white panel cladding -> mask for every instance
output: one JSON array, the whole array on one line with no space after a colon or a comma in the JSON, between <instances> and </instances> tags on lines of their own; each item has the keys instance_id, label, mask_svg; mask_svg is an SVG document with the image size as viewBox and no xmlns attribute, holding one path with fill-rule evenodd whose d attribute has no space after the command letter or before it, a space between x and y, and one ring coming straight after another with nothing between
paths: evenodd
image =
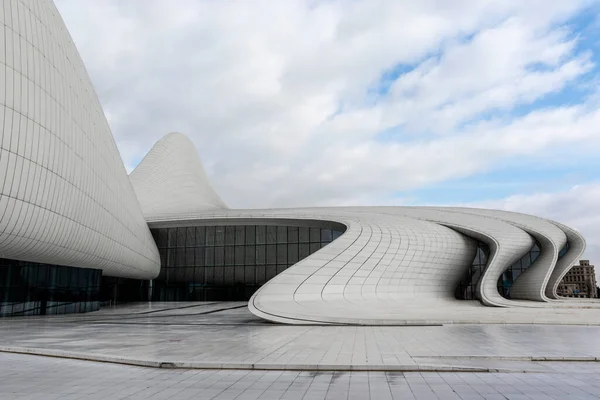
<instances>
[{"instance_id":1,"label":"white panel cladding","mask_svg":"<svg viewBox=\"0 0 600 400\"><path fill-rule=\"evenodd\" d=\"M569 227L559 223L551 221L551 222L563 231L566 235L569 246L568 250L564 256L560 259L558 261L552 271L551 276L546 287L546 296L551 299L556 299L566 301L570 299L560 298L557 293L558 286L564 277L573 266L576 261L580 258L584 251L586 246L585 239L576 231Z\"/></svg>"},{"instance_id":2,"label":"white panel cladding","mask_svg":"<svg viewBox=\"0 0 600 400\"><path fill-rule=\"evenodd\" d=\"M0 6L0 257L55 264L102 269L104 275L146 279L157 276L160 266L158 252L141 212L104 114L81 59L54 4L49 0L2 0Z\"/></svg>"},{"instance_id":3,"label":"white panel cladding","mask_svg":"<svg viewBox=\"0 0 600 400\"><path fill-rule=\"evenodd\" d=\"M130 179L140 203L144 216L148 221L168 217L179 217L207 210L227 208L210 184L193 143L184 135L177 133L170 133L158 141L131 174Z\"/></svg>"},{"instance_id":4,"label":"white panel cladding","mask_svg":"<svg viewBox=\"0 0 600 400\"><path fill-rule=\"evenodd\" d=\"M341 208L317 208L270 210L216 210L187 215L183 218L166 217L149 224L159 226L169 221L226 220L247 222L271 220L274 224L279 219L306 219L338 222L348 226L346 232L335 241L292 266L268 282L255 293L249 304L250 310L259 317L276 322L299 324L324 323L373 324L410 324L412 316L420 310L446 310L459 323L461 310L468 312L467 302L472 308L472 302L455 300L454 291L458 282L470 267L474 257L474 239L487 243L491 252L483 275L478 284L478 294L483 305L504 307L561 308L570 307L569 302L530 301L519 299L507 299L499 295L496 285L499 277L516 261L529 252L535 241L528 231L548 237L558 246L565 240L560 224L548 225L545 220L521 214L459 208L415 207L345 207ZM531 291L540 290L540 281L531 281ZM574 253L579 255L583 244L581 240ZM566 235L570 240L577 235L571 232Z\"/></svg>"},{"instance_id":5,"label":"white panel cladding","mask_svg":"<svg viewBox=\"0 0 600 400\"><path fill-rule=\"evenodd\" d=\"M510 289L512 299L543 301L550 300L545 295L546 286L558 259L558 254L567 242L567 237L563 231L547 220L534 216L512 212L495 210L456 208L461 212L471 214L486 215L498 219L522 229L536 239L540 244L540 254L533 264L517 277Z\"/></svg>"}]
</instances>

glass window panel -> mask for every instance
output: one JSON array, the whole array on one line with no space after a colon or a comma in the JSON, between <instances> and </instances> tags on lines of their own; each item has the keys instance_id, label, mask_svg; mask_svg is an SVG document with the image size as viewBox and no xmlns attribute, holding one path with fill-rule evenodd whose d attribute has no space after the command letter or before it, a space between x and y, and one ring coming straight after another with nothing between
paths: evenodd
<instances>
[{"instance_id":1,"label":"glass window panel","mask_svg":"<svg viewBox=\"0 0 600 400\"><path fill-rule=\"evenodd\" d=\"M194 270L194 282L200 284L206 283L205 282L205 268L203 267L195 267Z\"/></svg>"},{"instance_id":2,"label":"glass window panel","mask_svg":"<svg viewBox=\"0 0 600 400\"><path fill-rule=\"evenodd\" d=\"M531 264L536 261L536 260L539 256L540 253L538 252L532 252L531 255Z\"/></svg>"},{"instance_id":3,"label":"glass window panel","mask_svg":"<svg viewBox=\"0 0 600 400\"><path fill-rule=\"evenodd\" d=\"M185 258L185 248L182 248L178 247L176 251L176 257L175 264L172 266L177 267L185 266L186 259Z\"/></svg>"},{"instance_id":4,"label":"glass window panel","mask_svg":"<svg viewBox=\"0 0 600 400\"><path fill-rule=\"evenodd\" d=\"M240 284L244 284L245 282L245 278L244 267L242 266L236 266L232 269L234 269L234 283Z\"/></svg>"},{"instance_id":5,"label":"glass window panel","mask_svg":"<svg viewBox=\"0 0 600 400\"><path fill-rule=\"evenodd\" d=\"M177 228L177 247L185 247L186 241L186 233L187 229L185 228Z\"/></svg>"},{"instance_id":6,"label":"glass window panel","mask_svg":"<svg viewBox=\"0 0 600 400\"><path fill-rule=\"evenodd\" d=\"M68 271L64 268L58 268L58 273L59 279L58 284L57 286L62 289L63 288L67 287L69 283L69 276Z\"/></svg>"},{"instance_id":7,"label":"glass window panel","mask_svg":"<svg viewBox=\"0 0 600 400\"><path fill-rule=\"evenodd\" d=\"M176 249L168 249L167 252L167 256L168 258L166 267L169 268L171 268L177 265L176 254Z\"/></svg>"},{"instance_id":8,"label":"glass window panel","mask_svg":"<svg viewBox=\"0 0 600 400\"><path fill-rule=\"evenodd\" d=\"M276 264L277 262L277 246L275 245L267 245L266 248L266 263L267 265L272 264Z\"/></svg>"},{"instance_id":9,"label":"glass window panel","mask_svg":"<svg viewBox=\"0 0 600 400\"><path fill-rule=\"evenodd\" d=\"M264 265L257 265L255 268L256 283L259 285L265 284L266 280L266 266Z\"/></svg>"},{"instance_id":10,"label":"glass window panel","mask_svg":"<svg viewBox=\"0 0 600 400\"><path fill-rule=\"evenodd\" d=\"M244 280L245 284L254 284L255 282L255 267L253 266L245 266L244 269L245 273L245 277Z\"/></svg>"},{"instance_id":11,"label":"glass window panel","mask_svg":"<svg viewBox=\"0 0 600 400\"><path fill-rule=\"evenodd\" d=\"M275 277L277 274L277 267L274 265L267 265L266 270L266 280L267 282L271 279Z\"/></svg>"},{"instance_id":12,"label":"glass window panel","mask_svg":"<svg viewBox=\"0 0 600 400\"><path fill-rule=\"evenodd\" d=\"M255 244L256 229L255 226L246 226L245 229L245 243L248 244Z\"/></svg>"},{"instance_id":13,"label":"glass window panel","mask_svg":"<svg viewBox=\"0 0 600 400\"><path fill-rule=\"evenodd\" d=\"M256 248L256 265L265 265L266 263L266 246L264 245L257 245Z\"/></svg>"},{"instance_id":14,"label":"glass window panel","mask_svg":"<svg viewBox=\"0 0 600 400\"><path fill-rule=\"evenodd\" d=\"M273 244L277 243L277 227L275 226L267 226L266 229L266 237L267 235L266 242L268 244Z\"/></svg>"},{"instance_id":15,"label":"glass window panel","mask_svg":"<svg viewBox=\"0 0 600 400\"><path fill-rule=\"evenodd\" d=\"M311 245L302 243L300 244L299 245L299 259L301 260L309 256L310 254L310 246Z\"/></svg>"},{"instance_id":16,"label":"glass window panel","mask_svg":"<svg viewBox=\"0 0 600 400\"><path fill-rule=\"evenodd\" d=\"M333 240L334 240L341 236L343 232L334 230L333 233Z\"/></svg>"},{"instance_id":17,"label":"glass window panel","mask_svg":"<svg viewBox=\"0 0 600 400\"><path fill-rule=\"evenodd\" d=\"M254 266L256 262L256 256L255 252L256 250L255 246L245 246L244 248L245 250L244 265L249 266Z\"/></svg>"},{"instance_id":18,"label":"glass window panel","mask_svg":"<svg viewBox=\"0 0 600 400\"><path fill-rule=\"evenodd\" d=\"M194 283L196 279L195 272L195 268L193 267L186 267L185 269L185 273L184 282L189 283Z\"/></svg>"},{"instance_id":19,"label":"glass window panel","mask_svg":"<svg viewBox=\"0 0 600 400\"><path fill-rule=\"evenodd\" d=\"M164 228L160 228L162 229L157 229L155 230L157 234L156 237L157 246L160 248L164 248L167 247L168 241L168 229Z\"/></svg>"},{"instance_id":20,"label":"glass window panel","mask_svg":"<svg viewBox=\"0 0 600 400\"><path fill-rule=\"evenodd\" d=\"M224 244L227 245L234 245L235 243L235 226L225 226L225 240Z\"/></svg>"},{"instance_id":21,"label":"glass window panel","mask_svg":"<svg viewBox=\"0 0 600 400\"><path fill-rule=\"evenodd\" d=\"M265 244L266 242L266 226L256 226L256 244Z\"/></svg>"},{"instance_id":22,"label":"glass window panel","mask_svg":"<svg viewBox=\"0 0 600 400\"><path fill-rule=\"evenodd\" d=\"M195 248L191 247L187 247L189 248L185 248L185 265L188 266L194 266L195 264Z\"/></svg>"},{"instance_id":23,"label":"glass window panel","mask_svg":"<svg viewBox=\"0 0 600 400\"><path fill-rule=\"evenodd\" d=\"M214 284L217 285L222 285L224 284L224 280L225 270L229 270L231 268L226 268L222 266L217 268L217 265L214 269Z\"/></svg>"},{"instance_id":24,"label":"glass window panel","mask_svg":"<svg viewBox=\"0 0 600 400\"><path fill-rule=\"evenodd\" d=\"M223 266L225 261L224 258L224 248L222 247L215 247L214 250L215 258L214 265L217 266Z\"/></svg>"},{"instance_id":25,"label":"glass window panel","mask_svg":"<svg viewBox=\"0 0 600 400\"><path fill-rule=\"evenodd\" d=\"M235 245L240 246L238 245L243 245L245 242L245 227L243 226L235 226Z\"/></svg>"},{"instance_id":26,"label":"glass window panel","mask_svg":"<svg viewBox=\"0 0 600 400\"><path fill-rule=\"evenodd\" d=\"M69 276L69 284L70 290L74 290L79 287L79 269L77 268L68 268ZM38 282L37 278L34 282Z\"/></svg>"},{"instance_id":27,"label":"glass window panel","mask_svg":"<svg viewBox=\"0 0 600 400\"><path fill-rule=\"evenodd\" d=\"M167 269L163 267L162 267L157 278L154 279L157 281L167 281L166 274Z\"/></svg>"},{"instance_id":28,"label":"glass window panel","mask_svg":"<svg viewBox=\"0 0 600 400\"><path fill-rule=\"evenodd\" d=\"M278 264L277 267L277 274L281 273L282 272L288 268L288 265L286 264Z\"/></svg>"},{"instance_id":29,"label":"glass window panel","mask_svg":"<svg viewBox=\"0 0 600 400\"><path fill-rule=\"evenodd\" d=\"M214 272L215 274L214 270L215 268L211 266L212 267L207 267L204 269L205 277L205 283L209 285L211 285L215 283Z\"/></svg>"},{"instance_id":30,"label":"glass window panel","mask_svg":"<svg viewBox=\"0 0 600 400\"><path fill-rule=\"evenodd\" d=\"M233 266L235 263L235 250L234 246L226 246L224 249L225 256L224 259L225 260L224 264L229 266Z\"/></svg>"},{"instance_id":31,"label":"glass window panel","mask_svg":"<svg viewBox=\"0 0 600 400\"><path fill-rule=\"evenodd\" d=\"M310 241L309 229L306 227L299 227L299 242L302 243L306 243Z\"/></svg>"},{"instance_id":32,"label":"glass window panel","mask_svg":"<svg viewBox=\"0 0 600 400\"><path fill-rule=\"evenodd\" d=\"M287 227L283 226L278 226L277 229L277 243L287 243L288 239L287 234Z\"/></svg>"},{"instance_id":33,"label":"glass window panel","mask_svg":"<svg viewBox=\"0 0 600 400\"><path fill-rule=\"evenodd\" d=\"M215 229L215 245L217 246L221 246L225 244L225 227L223 226L216 226Z\"/></svg>"},{"instance_id":34,"label":"glass window panel","mask_svg":"<svg viewBox=\"0 0 600 400\"><path fill-rule=\"evenodd\" d=\"M209 246L214 246L215 244L215 229L217 229L213 226L206 226L205 229L205 233L206 245Z\"/></svg>"},{"instance_id":35,"label":"glass window panel","mask_svg":"<svg viewBox=\"0 0 600 400\"><path fill-rule=\"evenodd\" d=\"M214 255L215 257L214 247L206 247L205 250L205 261L204 265L207 266L214 266L215 264Z\"/></svg>"},{"instance_id":36,"label":"glass window panel","mask_svg":"<svg viewBox=\"0 0 600 400\"><path fill-rule=\"evenodd\" d=\"M159 229L151 229L151 234L157 246L158 246L159 238Z\"/></svg>"},{"instance_id":37,"label":"glass window panel","mask_svg":"<svg viewBox=\"0 0 600 400\"><path fill-rule=\"evenodd\" d=\"M318 228L310 228L310 242L320 242L320 229Z\"/></svg>"},{"instance_id":38,"label":"glass window panel","mask_svg":"<svg viewBox=\"0 0 600 400\"><path fill-rule=\"evenodd\" d=\"M321 229L321 241L326 242L331 242L333 239L332 234L332 230L330 229Z\"/></svg>"},{"instance_id":39,"label":"glass window panel","mask_svg":"<svg viewBox=\"0 0 600 400\"><path fill-rule=\"evenodd\" d=\"M236 245L234 249L235 251L235 265L244 265L245 257L245 252L244 254L245 247L241 245L237 246Z\"/></svg>"},{"instance_id":40,"label":"glass window panel","mask_svg":"<svg viewBox=\"0 0 600 400\"><path fill-rule=\"evenodd\" d=\"M278 244L277 247L277 264L287 264L287 245L285 244Z\"/></svg>"},{"instance_id":41,"label":"glass window panel","mask_svg":"<svg viewBox=\"0 0 600 400\"><path fill-rule=\"evenodd\" d=\"M196 246L204 246L206 243L206 230L204 226L199 226L197 227L196 228Z\"/></svg>"},{"instance_id":42,"label":"glass window panel","mask_svg":"<svg viewBox=\"0 0 600 400\"><path fill-rule=\"evenodd\" d=\"M195 238L196 228L194 227L187 227L186 230L186 246L188 247L192 247L196 246L196 242Z\"/></svg>"},{"instance_id":43,"label":"glass window panel","mask_svg":"<svg viewBox=\"0 0 600 400\"><path fill-rule=\"evenodd\" d=\"M311 254L317 251L321 248L320 245L320 243L311 243L310 246L310 252Z\"/></svg>"},{"instance_id":44,"label":"glass window panel","mask_svg":"<svg viewBox=\"0 0 600 400\"><path fill-rule=\"evenodd\" d=\"M298 227L288 227L288 243L297 243L299 238L298 237Z\"/></svg>"},{"instance_id":45,"label":"glass window panel","mask_svg":"<svg viewBox=\"0 0 600 400\"><path fill-rule=\"evenodd\" d=\"M176 247L176 242L177 228L169 228L168 231L168 247Z\"/></svg>"},{"instance_id":46,"label":"glass window panel","mask_svg":"<svg viewBox=\"0 0 600 400\"><path fill-rule=\"evenodd\" d=\"M195 265L198 266L204 266L205 264L205 248L203 247L196 247L194 248L195 258Z\"/></svg>"},{"instance_id":47,"label":"glass window panel","mask_svg":"<svg viewBox=\"0 0 600 400\"><path fill-rule=\"evenodd\" d=\"M288 252L288 262L289 264L293 264L299 261L298 252L298 244L288 244L287 248Z\"/></svg>"},{"instance_id":48,"label":"glass window panel","mask_svg":"<svg viewBox=\"0 0 600 400\"><path fill-rule=\"evenodd\" d=\"M234 275L235 267L231 266L227 266L222 269L223 271L223 284L228 286L232 286L234 283Z\"/></svg>"}]
</instances>

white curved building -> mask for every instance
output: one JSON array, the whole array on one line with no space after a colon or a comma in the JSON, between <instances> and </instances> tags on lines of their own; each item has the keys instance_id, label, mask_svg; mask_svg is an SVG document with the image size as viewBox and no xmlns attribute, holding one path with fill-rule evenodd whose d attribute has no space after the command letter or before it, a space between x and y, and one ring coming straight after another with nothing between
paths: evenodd
<instances>
[{"instance_id":1,"label":"white curved building","mask_svg":"<svg viewBox=\"0 0 600 400\"><path fill-rule=\"evenodd\" d=\"M4 258L99 269L106 275L149 280L158 274L160 266L156 248L146 224L109 127L82 61L55 6L49 1L9 1L3 13L2 43L6 42L6 49L0 53L0 66L3 85L0 94L0 125L1 129L0 154L0 254ZM24 21L34 21L36 29L32 30Z\"/></svg>"},{"instance_id":2,"label":"white curved building","mask_svg":"<svg viewBox=\"0 0 600 400\"><path fill-rule=\"evenodd\" d=\"M227 207L214 190L209 182L194 145L186 136L179 133L170 133L158 141L130 175L130 179L140 203L145 218L149 221L162 218L180 216L216 209L226 209Z\"/></svg>"},{"instance_id":3,"label":"white curved building","mask_svg":"<svg viewBox=\"0 0 600 400\"><path fill-rule=\"evenodd\" d=\"M52 1L25 1L10 1L2 16L5 51L0 51L0 74L6 83L0 90L0 316L86 311L97 309L100 300L249 300L249 310L263 319L284 323L405 324L417 321L482 322L493 309L563 309L575 304L558 296L556 287L585 249L585 240L574 230L559 223L523 214L482 209L423 207L360 207L251 210L230 210L212 188L192 142L182 134L172 133L159 140L128 178L102 110L79 55ZM529 322L526 316L512 322Z\"/></svg>"},{"instance_id":4,"label":"white curved building","mask_svg":"<svg viewBox=\"0 0 600 400\"><path fill-rule=\"evenodd\" d=\"M59 287L62 294L76 281L98 281L100 275L136 279L152 279L159 273L160 265L157 249L145 221L104 114L79 54L54 4L50 1L3 1L0 24L0 278L6 287L0 287L0 314L11 314L17 309L24 311L38 307L37 303L74 303L74 295L59 301L53 298L47 287ZM7 287L28 287L14 299ZM70 270L57 266L73 266L79 269ZM45 287L37 283L44 280L49 284ZM94 302L92 294L85 302Z\"/></svg>"}]
</instances>

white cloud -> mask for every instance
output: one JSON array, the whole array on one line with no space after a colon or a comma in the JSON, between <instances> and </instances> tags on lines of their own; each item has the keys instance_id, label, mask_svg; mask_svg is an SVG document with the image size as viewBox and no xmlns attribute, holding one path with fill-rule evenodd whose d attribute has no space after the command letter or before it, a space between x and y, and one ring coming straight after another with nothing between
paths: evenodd
<instances>
[{"instance_id":1,"label":"white cloud","mask_svg":"<svg viewBox=\"0 0 600 400\"><path fill-rule=\"evenodd\" d=\"M76 0L56 0L93 79L127 166L131 168L162 135L177 130L189 135L197 146L218 191L232 207L389 203L394 193L445 180L476 174L515 156L528 156L533 162L544 153L554 154L567 145L589 150L598 147L600 135L600 112L591 99L581 104L560 105L513 117L509 111L589 78L593 65L588 53L575 50L579 38L564 22L587 6L591 1L493 0L426 1L370 0L220 2L183 0L173 3L160 0L83 2ZM415 68L394 82L387 97L372 94L382 74L399 64ZM383 141L377 135L393 128L399 140Z\"/></svg>"},{"instance_id":2,"label":"white cloud","mask_svg":"<svg viewBox=\"0 0 600 400\"><path fill-rule=\"evenodd\" d=\"M528 195L516 195L500 200L493 200L471 204L472 206L520 212L540 216L563 223L577 230L586 238L587 246L583 258L588 259L600 269L600 214L597 210L600 203L600 181L576 186L565 191L550 193L540 193Z\"/></svg>"}]
</instances>

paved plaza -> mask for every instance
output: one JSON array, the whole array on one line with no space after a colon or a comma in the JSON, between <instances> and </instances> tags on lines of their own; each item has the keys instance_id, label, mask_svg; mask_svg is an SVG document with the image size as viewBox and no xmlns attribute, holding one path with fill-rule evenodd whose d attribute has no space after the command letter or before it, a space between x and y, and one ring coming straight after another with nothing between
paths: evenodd
<instances>
[{"instance_id":1,"label":"paved plaza","mask_svg":"<svg viewBox=\"0 0 600 400\"><path fill-rule=\"evenodd\" d=\"M595 363L549 363L550 372L544 373L388 372L348 372L217 370L168 370L25 355L0 353L0 399L79 400L115 399L142 400L233 399L241 400L270 399L309 400L330 399L383 400L394 399L409 400L413 399L470 400L480 399L495 400L600 399L600 367Z\"/></svg>"},{"instance_id":2,"label":"paved plaza","mask_svg":"<svg viewBox=\"0 0 600 400\"><path fill-rule=\"evenodd\" d=\"M408 326L295 326L271 324L253 316L244 303L201 303L144 303L108 308L88 314L0 319L0 399L94 399L98 398L157 399L323 399L327 398L386 399L390 398L413 399L577 399L600 398L600 326L576 326L485 324Z\"/></svg>"},{"instance_id":3,"label":"paved plaza","mask_svg":"<svg viewBox=\"0 0 600 400\"><path fill-rule=\"evenodd\" d=\"M73 315L0 319L0 351L30 353L156 367L301 370L430 371L546 371L547 361L592 361L600 359L600 326L573 326L482 324L411 326L296 326L271 324L251 315L245 303L223 302L185 303L137 304L104 309L99 312Z\"/></svg>"}]
</instances>

